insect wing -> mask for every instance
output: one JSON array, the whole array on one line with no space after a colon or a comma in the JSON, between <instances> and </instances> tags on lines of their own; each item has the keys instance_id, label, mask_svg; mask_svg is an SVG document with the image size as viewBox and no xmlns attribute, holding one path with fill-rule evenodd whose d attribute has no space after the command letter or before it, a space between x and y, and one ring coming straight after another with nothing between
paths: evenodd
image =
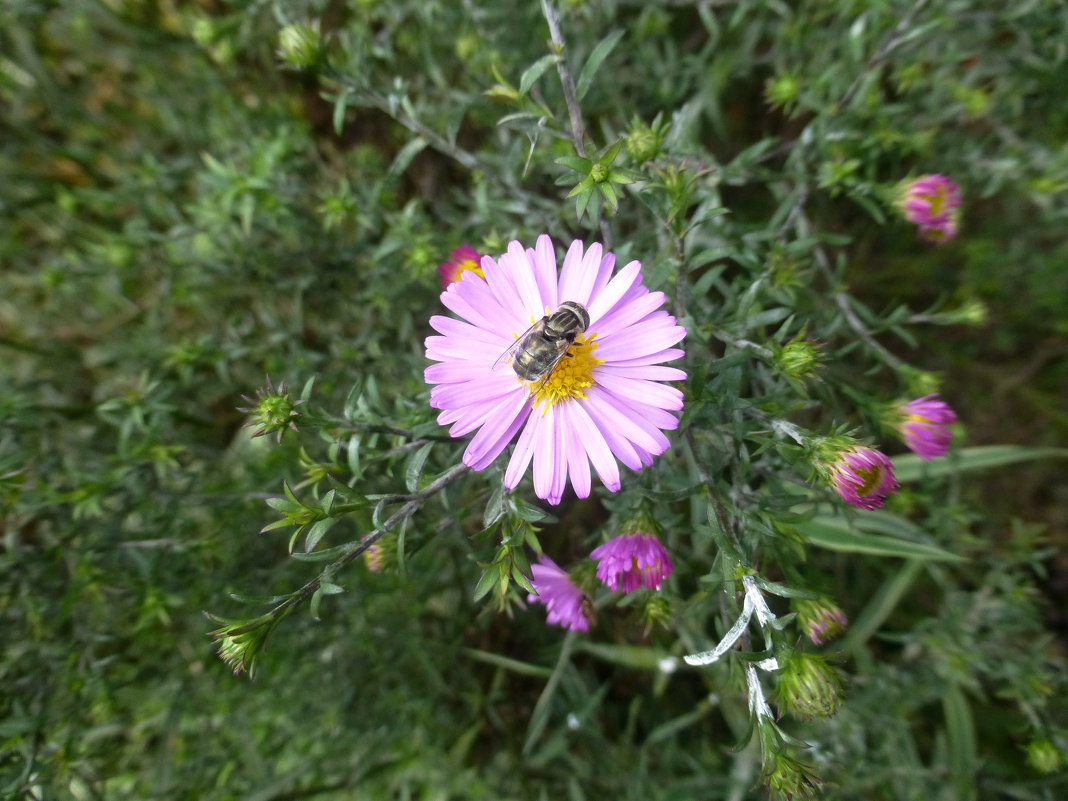
<instances>
[{"instance_id":1,"label":"insect wing","mask_svg":"<svg viewBox=\"0 0 1068 801\"><path fill-rule=\"evenodd\" d=\"M505 361L509 357L514 355L519 349L534 329L544 323L544 319L535 322L501 353L490 369L495 372Z\"/></svg>"}]
</instances>

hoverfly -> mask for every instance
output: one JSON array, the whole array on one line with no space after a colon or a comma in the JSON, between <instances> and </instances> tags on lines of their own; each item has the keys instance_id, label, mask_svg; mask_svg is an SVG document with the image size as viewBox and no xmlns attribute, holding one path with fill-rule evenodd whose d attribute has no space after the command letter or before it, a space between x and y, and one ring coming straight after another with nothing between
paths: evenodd
<instances>
[{"instance_id":1,"label":"hoverfly","mask_svg":"<svg viewBox=\"0 0 1068 801\"><path fill-rule=\"evenodd\" d=\"M512 356L512 369L521 380L529 382L548 380L556 366L567 353L578 335L586 331L590 321L587 309L579 303L565 300L555 311L536 322L502 353L493 366L495 370L507 357Z\"/></svg>"}]
</instances>

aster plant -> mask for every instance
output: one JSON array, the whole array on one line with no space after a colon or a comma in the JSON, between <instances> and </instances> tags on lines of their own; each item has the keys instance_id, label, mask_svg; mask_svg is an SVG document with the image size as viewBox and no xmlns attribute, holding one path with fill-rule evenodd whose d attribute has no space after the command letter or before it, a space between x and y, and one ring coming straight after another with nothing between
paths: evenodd
<instances>
[{"instance_id":1,"label":"aster plant","mask_svg":"<svg viewBox=\"0 0 1068 801\"><path fill-rule=\"evenodd\" d=\"M300 588L274 596L252 630L229 618L215 635L225 662L241 671L270 661L250 631L267 630L303 603L317 620L328 605L352 604L355 618L400 598L413 605L407 638L432 653L415 670L435 669L443 629L469 666L444 682L482 681L466 693L483 717L468 729L480 755L500 746L484 732L527 732L513 759L518 784L499 795L561 797L578 789L530 775L529 765L551 765L571 737L575 753L622 752L593 720L626 721L630 747L646 749L669 739L680 757L661 774L718 771L707 796L741 798L760 780L771 798L816 798L864 740L835 718L854 692L895 692L890 679L850 682L847 670L909 672L921 659L899 657L876 633L892 617L897 632L934 613L918 604L897 616L915 584L928 604L977 554L958 473L1024 458L1019 451L976 452L956 442L953 460L945 459L957 413L936 395L931 327L977 324L978 314L942 310L937 291L913 312L907 286L869 283L889 263L879 238L898 235L875 201L933 147L922 135L905 147L891 132L951 101L912 102L907 81L938 54L918 32L937 31L941 12L925 3L872 12L850 28L828 13L833 36L797 10L805 35L833 50L851 36L853 62L826 74L800 57L781 67L770 52L737 97L779 108L775 132L719 144L741 120L699 76L730 74L710 61L717 47L779 31L784 54L800 40L764 5L656 4L619 10L625 19L594 35L599 6L576 8L569 31L563 8L548 0L519 12L474 4L447 47L471 72L460 71L412 31L442 10L378 4L374 37L291 25L278 40L284 62L314 74L342 134L368 109L402 139L384 180L343 182L346 201L326 204L357 220L358 246L339 247L342 274L358 261L347 326L333 332L315 368L330 375L315 405L307 388L299 405L273 386L245 411L259 431L299 440L303 456L268 503L296 558L319 568ZM960 184L935 173L909 182L892 196L898 212L932 243L962 237ZM955 638L959 627L984 616L963 612L899 635L915 648L969 650L987 658L969 663L955 651L932 653L928 664L977 665L1000 690L1030 684L996 673L994 654L1012 651L975 637L965 649ZM972 679L939 677L945 692L947 753L966 747ZM393 46L434 60L424 72L381 72L377 62ZM1028 697L1013 720L1044 743L1050 726ZM679 69L652 83L626 64L652 56ZM926 721L932 696L900 691L894 702ZM472 77L465 104L445 111L439 89ZM866 774L850 797L879 795L895 773ZM980 184L962 157L947 157L946 169L968 187ZM991 587L1026 583L1009 566L990 564ZM351 159L374 175L382 172L374 148L355 148ZM694 30L693 37L660 48L658 30ZM141 404L147 392L133 390L99 412ZM643 103L612 94L614 69ZM632 792L609 777L584 795ZM908 257L946 255L917 247L905 236ZM602 706L626 696L626 715ZM977 757L951 766L960 773L982 763ZM879 102L892 83L896 103ZM858 657L835 662L836 648ZM916 742L932 741L916 723ZM960 72L959 56L941 68Z\"/></svg>"}]
</instances>

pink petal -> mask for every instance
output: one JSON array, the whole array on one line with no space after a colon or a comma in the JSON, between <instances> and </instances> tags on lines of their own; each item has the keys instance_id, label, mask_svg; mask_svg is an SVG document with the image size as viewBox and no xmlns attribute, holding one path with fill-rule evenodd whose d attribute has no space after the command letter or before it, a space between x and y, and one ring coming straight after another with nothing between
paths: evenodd
<instances>
[{"instance_id":1,"label":"pink petal","mask_svg":"<svg viewBox=\"0 0 1068 801\"><path fill-rule=\"evenodd\" d=\"M471 440L463 456L463 463L475 470L484 469L498 456L523 423L529 410L529 397L519 396L503 401L494 407L487 419L488 421Z\"/></svg>"},{"instance_id":2,"label":"pink petal","mask_svg":"<svg viewBox=\"0 0 1068 801\"><path fill-rule=\"evenodd\" d=\"M615 254L611 252L607 252L602 258L598 267L596 279L594 282L590 296L591 300L596 297L604 288L608 283L611 278L616 260Z\"/></svg>"},{"instance_id":3,"label":"pink petal","mask_svg":"<svg viewBox=\"0 0 1068 801\"><path fill-rule=\"evenodd\" d=\"M531 318L535 320L540 319L545 313L544 308L546 304L541 297L526 251L518 241L513 240L509 244L507 253L501 259L523 302L523 312L522 319Z\"/></svg>"},{"instance_id":4,"label":"pink petal","mask_svg":"<svg viewBox=\"0 0 1068 801\"><path fill-rule=\"evenodd\" d=\"M640 262L632 261L611 279L603 291L598 294L590 304L589 309L591 330L597 330L598 321L617 304L640 278Z\"/></svg>"},{"instance_id":5,"label":"pink petal","mask_svg":"<svg viewBox=\"0 0 1068 801\"><path fill-rule=\"evenodd\" d=\"M681 410L683 406L683 393L676 388L652 381L627 378L601 371L597 372L597 384L613 394L630 402L636 402L664 409Z\"/></svg>"},{"instance_id":6,"label":"pink petal","mask_svg":"<svg viewBox=\"0 0 1068 801\"><path fill-rule=\"evenodd\" d=\"M581 267L584 244L581 240L573 240L565 256L558 283L558 298L563 300L570 299L575 299L575 287L578 283L577 273Z\"/></svg>"},{"instance_id":7,"label":"pink petal","mask_svg":"<svg viewBox=\"0 0 1068 801\"><path fill-rule=\"evenodd\" d=\"M602 317L598 322L595 330L602 336L609 336L641 320L659 309L664 303L666 299L662 292L648 292L643 286L639 285L631 288L627 295Z\"/></svg>"},{"instance_id":8,"label":"pink petal","mask_svg":"<svg viewBox=\"0 0 1068 801\"><path fill-rule=\"evenodd\" d=\"M430 318L430 325L438 332L446 336L495 344L499 342L504 342L502 335L496 331L489 331L466 322L449 317L435 315Z\"/></svg>"},{"instance_id":9,"label":"pink petal","mask_svg":"<svg viewBox=\"0 0 1068 801\"><path fill-rule=\"evenodd\" d=\"M558 294L558 279L556 255L551 239L546 233L538 237L533 258L535 277L541 298L548 307L554 310L559 305Z\"/></svg>"},{"instance_id":10,"label":"pink petal","mask_svg":"<svg viewBox=\"0 0 1068 801\"><path fill-rule=\"evenodd\" d=\"M442 293L441 299L443 304L462 318L488 331L504 333L505 327L497 321L508 318L512 315L502 308L483 281L475 276L470 284L481 284L478 289L469 289L465 292L460 292L458 288L466 281L467 277L450 285L449 289ZM472 297L477 301L478 307L472 304Z\"/></svg>"},{"instance_id":11,"label":"pink petal","mask_svg":"<svg viewBox=\"0 0 1068 801\"><path fill-rule=\"evenodd\" d=\"M532 457L536 444L536 434L539 427L540 413L536 412L529 415L509 462L504 479L504 483L507 488L512 489L522 480Z\"/></svg>"},{"instance_id":12,"label":"pink petal","mask_svg":"<svg viewBox=\"0 0 1068 801\"><path fill-rule=\"evenodd\" d=\"M592 374L596 377L610 375L634 379L643 379L653 381L681 381L687 379L687 373L677 368L660 365L641 365L621 366L617 363L613 362L597 366Z\"/></svg>"},{"instance_id":13,"label":"pink petal","mask_svg":"<svg viewBox=\"0 0 1068 801\"><path fill-rule=\"evenodd\" d=\"M585 446L583 440L581 422L577 425L574 410L578 407L572 403L563 403L558 406L563 425L561 425L563 446L565 451L568 473L576 494L580 498L585 498L589 496L591 488L591 475Z\"/></svg>"},{"instance_id":14,"label":"pink petal","mask_svg":"<svg viewBox=\"0 0 1068 801\"><path fill-rule=\"evenodd\" d=\"M583 446L603 484L611 491L618 491L621 486L617 462L601 430L593 421L583 406L582 400L569 404L572 426L581 439Z\"/></svg>"},{"instance_id":15,"label":"pink petal","mask_svg":"<svg viewBox=\"0 0 1068 801\"><path fill-rule=\"evenodd\" d=\"M682 349L670 348L640 357L624 359L613 360L609 363L613 367L624 367L656 364L661 362L670 361L683 357L685 353Z\"/></svg>"},{"instance_id":16,"label":"pink petal","mask_svg":"<svg viewBox=\"0 0 1068 801\"><path fill-rule=\"evenodd\" d=\"M639 447L649 452L658 454L666 450L669 444L666 438L660 430L639 417L626 414L627 408L620 408L619 404L615 403L613 397L595 385L587 390L588 402L585 407L591 411L595 410L607 424L622 432L625 437ZM604 430L605 426L599 426Z\"/></svg>"},{"instance_id":17,"label":"pink petal","mask_svg":"<svg viewBox=\"0 0 1068 801\"><path fill-rule=\"evenodd\" d=\"M535 433L535 445L533 461L534 486L536 495L541 498L546 498L550 493L553 481L555 468L555 461L554 457L555 413L551 406L543 414L537 409L533 410L532 417L537 416L538 429Z\"/></svg>"}]
</instances>

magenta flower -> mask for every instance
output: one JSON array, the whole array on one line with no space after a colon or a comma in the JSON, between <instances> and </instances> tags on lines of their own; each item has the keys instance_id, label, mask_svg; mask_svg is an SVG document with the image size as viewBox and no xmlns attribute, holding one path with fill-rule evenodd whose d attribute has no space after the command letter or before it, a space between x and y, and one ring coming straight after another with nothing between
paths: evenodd
<instances>
[{"instance_id":1,"label":"magenta flower","mask_svg":"<svg viewBox=\"0 0 1068 801\"><path fill-rule=\"evenodd\" d=\"M451 251L448 260L440 265L438 271L441 277L443 287L447 287L452 283L461 279L466 271L482 277L483 273L480 265L481 255L465 243L460 247Z\"/></svg>"},{"instance_id":2,"label":"magenta flower","mask_svg":"<svg viewBox=\"0 0 1068 801\"><path fill-rule=\"evenodd\" d=\"M429 324L442 335L426 338L426 356L437 363L426 368L425 381L431 385L430 406L442 410L437 420L456 438L478 429L464 453L463 463L476 470L487 468L519 433L504 475L505 486L515 488L532 462L536 496L559 504L569 478L578 497L587 497L591 489L591 463L605 487L616 492L621 486L617 460L633 470L640 470L670 446L663 431L676 428L683 403L682 391L660 382L684 380L685 372L660 364L683 356L675 346L687 333L662 307L666 297L643 286L640 262L632 261L613 275L615 257L596 243L584 251L582 241L572 242L559 274L551 238L542 234L533 249L514 241L498 260L482 257L483 278L472 274L448 286L441 296L443 304L463 319L432 316ZM570 339L545 327L545 321L563 314ZM532 358L529 331L534 323L540 326L539 359ZM516 371L537 377L524 381ZM545 354L547 344L556 366ZM589 323L581 328L583 312Z\"/></svg>"},{"instance_id":3,"label":"magenta flower","mask_svg":"<svg viewBox=\"0 0 1068 801\"><path fill-rule=\"evenodd\" d=\"M892 471L892 465L887 456L874 448L860 445L842 451L835 462L826 465L831 483L836 492L847 502L857 507L870 510L881 507L886 496L894 491L898 485Z\"/></svg>"},{"instance_id":4,"label":"magenta flower","mask_svg":"<svg viewBox=\"0 0 1068 801\"><path fill-rule=\"evenodd\" d=\"M956 414L948 404L938 399L936 392L901 405L899 411L902 417L898 425L898 429L907 447L923 459L928 460L946 455L952 436L948 426L957 420Z\"/></svg>"},{"instance_id":5,"label":"magenta flower","mask_svg":"<svg viewBox=\"0 0 1068 801\"><path fill-rule=\"evenodd\" d=\"M541 555L536 563L531 566L532 576L531 582L537 594L528 594L527 601L542 603L547 607L547 623L557 624L566 629L585 631L589 629L589 621L583 609L586 597L582 590L571 581L567 573L546 555Z\"/></svg>"},{"instance_id":6,"label":"magenta flower","mask_svg":"<svg viewBox=\"0 0 1068 801\"><path fill-rule=\"evenodd\" d=\"M960 187L941 174L923 176L911 182L905 190L900 200L900 207L906 219L918 225L920 237L932 242L941 243L952 239L957 233L959 222L959 209L961 201Z\"/></svg>"},{"instance_id":7,"label":"magenta flower","mask_svg":"<svg viewBox=\"0 0 1068 801\"><path fill-rule=\"evenodd\" d=\"M838 606L826 600L799 600L794 603L794 608L797 613L797 620L800 627L813 643L817 645L822 645L842 633L848 624L848 620L846 616Z\"/></svg>"},{"instance_id":8,"label":"magenta flower","mask_svg":"<svg viewBox=\"0 0 1068 801\"><path fill-rule=\"evenodd\" d=\"M644 585L646 588L659 590L663 581L672 573L673 565L667 551L654 534L634 533L616 537L594 549L589 556L598 561L597 577L614 592L621 590L627 594Z\"/></svg>"}]
</instances>

